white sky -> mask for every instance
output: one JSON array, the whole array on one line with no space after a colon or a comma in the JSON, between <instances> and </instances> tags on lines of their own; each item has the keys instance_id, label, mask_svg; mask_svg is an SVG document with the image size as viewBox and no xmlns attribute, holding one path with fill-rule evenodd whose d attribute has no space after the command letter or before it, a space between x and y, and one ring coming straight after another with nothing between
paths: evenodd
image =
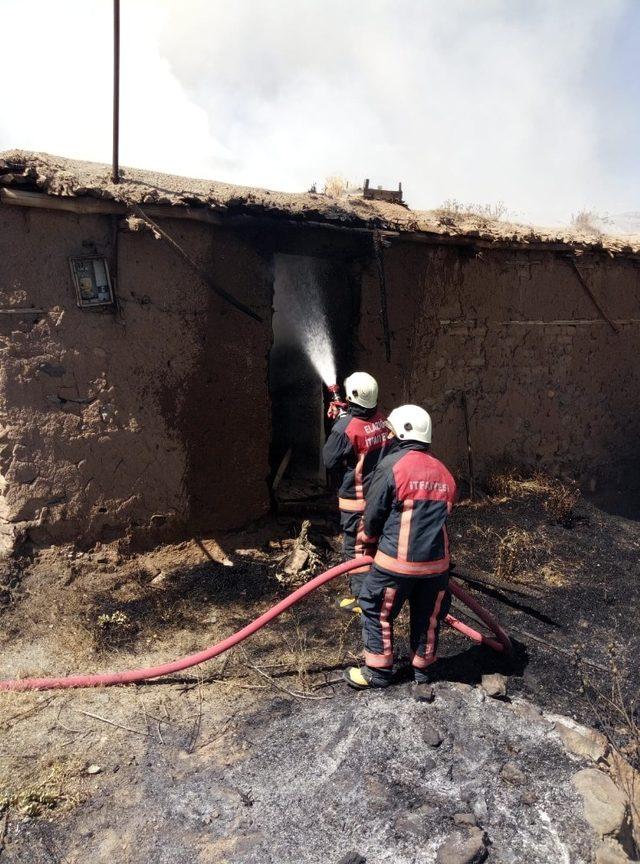
<instances>
[{"instance_id":1,"label":"white sky","mask_svg":"<svg viewBox=\"0 0 640 864\"><path fill-rule=\"evenodd\" d=\"M284 190L304 190L333 174L394 188L401 179L409 206L429 209L449 198L476 203L504 202L515 217L544 223L565 222L581 208L614 213L640 209L640 59L640 0L122 0L122 73L121 164ZM105 162L111 159L112 0L0 0L0 20L15 22L1 49L0 150L16 147Z\"/></svg>"}]
</instances>

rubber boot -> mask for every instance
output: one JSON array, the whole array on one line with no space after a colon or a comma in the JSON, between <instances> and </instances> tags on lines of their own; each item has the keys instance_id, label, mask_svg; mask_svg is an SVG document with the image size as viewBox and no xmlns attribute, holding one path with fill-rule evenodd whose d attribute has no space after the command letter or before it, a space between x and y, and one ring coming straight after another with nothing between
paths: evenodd
<instances>
[{"instance_id":1,"label":"rubber boot","mask_svg":"<svg viewBox=\"0 0 640 864\"><path fill-rule=\"evenodd\" d=\"M337 599L336 604L341 611L357 614L361 614L361 609L358 604L358 598L354 596L348 596Z\"/></svg>"},{"instance_id":2,"label":"rubber boot","mask_svg":"<svg viewBox=\"0 0 640 864\"><path fill-rule=\"evenodd\" d=\"M411 688L412 695L416 700L429 703L433 701L435 695L433 686L434 676L430 666L425 670L414 668L414 681Z\"/></svg>"},{"instance_id":3,"label":"rubber boot","mask_svg":"<svg viewBox=\"0 0 640 864\"><path fill-rule=\"evenodd\" d=\"M381 688L385 688L391 683L392 675L392 670L376 670L375 672L365 665L360 667L350 667L343 672L343 677L347 684L353 688L359 690Z\"/></svg>"}]
</instances>

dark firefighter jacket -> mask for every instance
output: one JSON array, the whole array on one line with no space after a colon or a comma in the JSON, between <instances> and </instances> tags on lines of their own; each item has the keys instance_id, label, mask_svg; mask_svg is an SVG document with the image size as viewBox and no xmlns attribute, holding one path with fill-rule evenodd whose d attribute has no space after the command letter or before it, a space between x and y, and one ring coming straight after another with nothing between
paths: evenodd
<instances>
[{"instance_id":1,"label":"dark firefighter jacket","mask_svg":"<svg viewBox=\"0 0 640 864\"><path fill-rule=\"evenodd\" d=\"M429 445L413 441L403 442L397 441L394 450L382 460L376 470L367 494L367 503L363 519L367 542L378 542L375 564L384 571L403 576L426 576L444 573L449 569L449 547L446 526L447 517L452 507L456 492L456 483L447 468L431 454Z\"/></svg>"},{"instance_id":2,"label":"dark firefighter jacket","mask_svg":"<svg viewBox=\"0 0 640 864\"><path fill-rule=\"evenodd\" d=\"M328 437L323 450L323 457L326 468L331 471L343 470L342 480L339 490L339 508L346 511L359 512L364 510L366 494L372 474L379 462L391 448L384 417L376 408L367 409L351 404L346 415L337 419Z\"/></svg>"}]
</instances>

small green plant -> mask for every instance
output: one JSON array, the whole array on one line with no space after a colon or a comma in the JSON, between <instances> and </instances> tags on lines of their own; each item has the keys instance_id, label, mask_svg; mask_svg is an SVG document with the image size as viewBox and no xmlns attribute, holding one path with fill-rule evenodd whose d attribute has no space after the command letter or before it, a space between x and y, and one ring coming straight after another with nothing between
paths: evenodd
<instances>
[{"instance_id":1,"label":"small green plant","mask_svg":"<svg viewBox=\"0 0 640 864\"><path fill-rule=\"evenodd\" d=\"M97 620L100 627L105 628L123 626L127 625L129 622L129 617L124 613L120 611L116 611L110 614L101 614Z\"/></svg>"}]
</instances>

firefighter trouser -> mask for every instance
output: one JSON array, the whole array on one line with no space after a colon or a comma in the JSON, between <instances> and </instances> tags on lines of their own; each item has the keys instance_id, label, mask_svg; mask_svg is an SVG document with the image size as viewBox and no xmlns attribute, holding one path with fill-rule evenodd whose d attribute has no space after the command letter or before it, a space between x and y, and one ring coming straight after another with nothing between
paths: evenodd
<instances>
[{"instance_id":1,"label":"firefighter trouser","mask_svg":"<svg viewBox=\"0 0 640 864\"><path fill-rule=\"evenodd\" d=\"M405 601L409 600L410 612L410 638L411 660L416 680L425 680L428 676L427 669L435 661L441 622L449 612L451 596L448 590L449 573L431 576L411 577L390 574L379 570L375 564L366 577L359 596L359 605L362 610L363 638L365 649L365 662L376 677L387 678L391 676L393 664L393 624Z\"/></svg>"},{"instance_id":2,"label":"firefighter trouser","mask_svg":"<svg viewBox=\"0 0 640 864\"><path fill-rule=\"evenodd\" d=\"M340 522L343 533L343 555L345 561L351 560L357 557L369 554L369 550L364 543L363 512L352 512L340 510ZM350 589L353 596L358 597L365 577L369 571L369 565L350 572Z\"/></svg>"}]
</instances>

